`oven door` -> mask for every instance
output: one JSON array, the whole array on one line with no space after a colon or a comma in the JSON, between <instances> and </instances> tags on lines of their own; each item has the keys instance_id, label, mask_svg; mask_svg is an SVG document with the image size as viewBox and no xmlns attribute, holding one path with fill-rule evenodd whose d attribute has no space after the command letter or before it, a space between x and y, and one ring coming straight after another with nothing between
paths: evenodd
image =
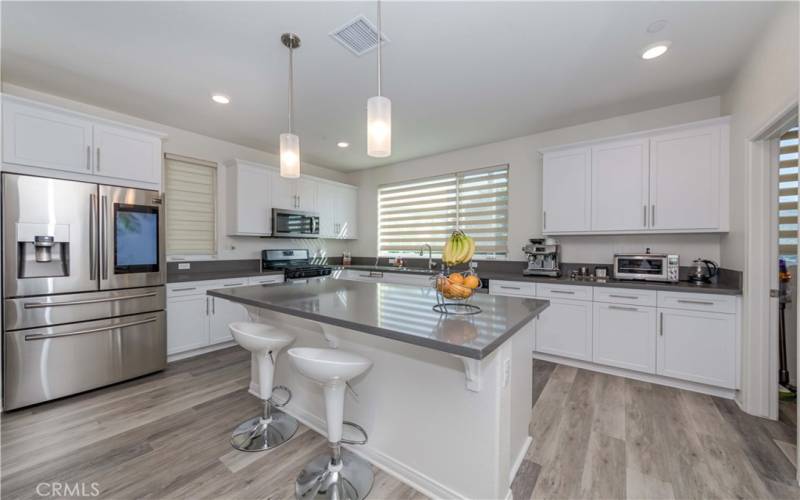
<instances>
[{"instance_id":1,"label":"oven door","mask_svg":"<svg viewBox=\"0 0 800 500\"><path fill-rule=\"evenodd\" d=\"M165 243L163 207L158 192L147 190L101 185L99 189L100 235L100 289L106 290L135 287L156 286L164 283L165 267Z\"/></svg>"},{"instance_id":2,"label":"oven door","mask_svg":"<svg viewBox=\"0 0 800 500\"><path fill-rule=\"evenodd\" d=\"M314 238L319 237L319 214L308 212L287 210L283 209L273 209L273 236L280 237L307 238Z\"/></svg>"},{"instance_id":3,"label":"oven door","mask_svg":"<svg viewBox=\"0 0 800 500\"><path fill-rule=\"evenodd\" d=\"M667 259L662 256L643 256L619 256L615 258L614 273L614 278L619 279L657 281L667 281Z\"/></svg>"}]
</instances>

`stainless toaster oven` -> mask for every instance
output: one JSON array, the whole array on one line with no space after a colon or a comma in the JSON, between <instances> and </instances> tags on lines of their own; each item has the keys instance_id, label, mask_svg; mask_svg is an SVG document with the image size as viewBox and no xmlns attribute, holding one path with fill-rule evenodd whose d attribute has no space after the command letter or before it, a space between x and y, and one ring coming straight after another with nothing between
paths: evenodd
<instances>
[{"instance_id":1,"label":"stainless toaster oven","mask_svg":"<svg viewBox=\"0 0 800 500\"><path fill-rule=\"evenodd\" d=\"M613 265L613 278L620 280L636 280L666 282L679 282L679 255L673 254L615 254Z\"/></svg>"}]
</instances>

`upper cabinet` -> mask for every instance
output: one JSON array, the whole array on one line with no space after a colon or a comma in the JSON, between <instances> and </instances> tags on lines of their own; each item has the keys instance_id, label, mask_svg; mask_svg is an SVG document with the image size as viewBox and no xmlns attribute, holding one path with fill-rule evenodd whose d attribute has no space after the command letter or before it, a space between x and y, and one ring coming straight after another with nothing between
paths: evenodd
<instances>
[{"instance_id":1,"label":"upper cabinet","mask_svg":"<svg viewBox=\"0 0 800 500\"><path fill-rule=\"evenodd\" d=\"M38 175L48 175L47 170L54 170L53 176L93 182L102 182L155 189L160 189L162 168L161 151L162 134L111 122L28 100L3 95L3 149L2 160L7 170Z\"/></svg>"},{"instance_id":2,"label":"upper cabinet","mask_svg":"<svg viewBox=\"0 0 800 500\"><path fill-rule=\"evenodd\" d=\"M728 174L729 121L726 117L692 124L636 134L622 138L545 151L543 157L543 234L595 234L661 232L727 232L729 223Z\"/></svg>"},{"instance_id":3,"label":"upper cabinet","mask_svg":"<svg viewBox=\"0 0 800 500\"><path fill-rule=\"evenodd\" d=\"M318 210L320 217L320 236L324 238L347 239L357 239L357 199L358 189L352 186L324 182L320 182L318 186Z\"/></svg>"},{"instance_id":4,"label":"upper cabinet","mask_svg":"<svg viewBox=\"0 0 800 500\"><path fill-rule=\"evenodd\" d=\"M272 172L271 191L273 207L292 210L308 211L312 212L317 210L317 182L304 177L296 179L288 179L280 176L278 172Z\"/></svg>"},{"instance_id":5,"label":"upper cabinet","mask_svg":"<svg viewBox=\"0 0 800 500\"><path fill-rule=\"evenodd\" d=\"M544 188L543 197L543 227L545 233L558 232L575 232L586 231L590 230L591 198L591 157L589 148L578 148L544 154L543 181Z\"/></svg>"},{"instance_id":6,"label":"upper cabinet","mask_svg":"<svg viewBox=\"0 0 800 500\"><path fill-rule=\"evenodd\" d=\"M239 160L234 160L226 164L226 233L231 236L269 236L271 232L271 197L270 180L271 172L262 166Z\"/></svg>"}]
</instances>

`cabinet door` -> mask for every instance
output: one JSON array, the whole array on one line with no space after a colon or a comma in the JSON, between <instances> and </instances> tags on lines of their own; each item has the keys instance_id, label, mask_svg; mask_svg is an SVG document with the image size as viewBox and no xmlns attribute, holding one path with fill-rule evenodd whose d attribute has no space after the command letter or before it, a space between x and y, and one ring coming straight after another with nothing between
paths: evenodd
<instances>
[{"instance_id":1,"label":"cabinet door","mask_svg":"<svg viewBox=\"0 0 800 500\"><path fill-rule=\"evenodd\" d=\"M145 182L160 185L161 181L161 142L160 138L121 128L104 125L94 125L94 173L102 176Z\"/></svg>"},{"instance_id":2,"label":"cabinet door","mask_svg":"<svg viewBox=\"0 0 800 500\"><path fill-rule=\"evenodd\" d=\"M318 182L302 177L296 181L296 194L298 198L298 209L305 211L317 211L317 204Z\"/></svg>"},{"instance_id":3,"label":"cabinet door","mask_svg":"<svg viewBox=\"0 0 800 500\"><path fill-rule=\"evenodd\" d=\"M598 303L594 303L593 328L593 362L648 373L655 373L656 363L656 309L652 307L636 307L625 305Z\"/></svg>"},{"instance_id":4,"label":"cabinet door","mask_svg":"<svg viewBox=\"0 0 800 500\"><path fill-rule=\"evenodd\" d=\"M560 299L550 299L550 306L540 314L536 337L536 351L581 360L592 361L592 302Z\"/></svg>"},{"instance_id":5,"label":"cabinet door","mask_svg":"<svg viewBox=\"0 0 800 500\"><path fill-rule=\"evenodd\" d=\"M543 162L543 233L590 231L591 227L590 211L591 207L591 175L590 150L586 148L544 154Z\"/></svg>"},{"instance_id":6,"label":"cabinet door","mask_svg":"<svg viewBox=\"0 0 800 500\"><path fill-rule=\"evenodd\" d=\"M253 165L239 163L228 166L226 172L228 225L226 234L235 235L269 236L271 232L270 172L263 168Z\"/></svg>"},{"instance_id":7,"label":"cabinet door","mask_svg":"<svg viewBox=\"0 0 800 500\"><path fill-rule=\"evenodd\" d=\"M167 355L174 354L208 346L209 342L209 331L210 297L204 295L187 296L170 298L167 302Z\"/></svg>"},{"instance_id":8,"label":"cabinet door","mask_svg":"<svg viewBox=\"0 0 800 500\"><path fill-rule=\"evenodd\" d=\"M215 297L211 297L210 343L211 345L233 340L228 325L233 322L248 321L249 317L246 309L243 305Z\"/></svg>"},{"instance_id":9,"label":"cabinet door","mask_svg":"<svg viewBox=\"0 0 800 500\"><path fill-rule=\"evenodd\" d=\"M298 205L296 193L296 181L293 179L287 179L280 176L277 172L270 173L270 190L272 201L272 207L285 209L298 210Z\"/></svg>"},{"instance_id":10,"label":"cabinet door","mask_svg":"<svg viewBox=\"0 0 800 500\"><path fill-rule=\"evenodd\" d=\"M592 183L591 214L593 231L620 230L640 230L648 228L649 172L648 139L602 144L591 149L591 177Z\"/></svg>"},{"instance_id":11,"label":"cabinet door","mask_svg":"<svg viewBox=\"0 0 800 500\"><path fill-rule=\"evenodd\" d=\"M320 183L317 196L320 221L320 237L325 238L338 238L337 227L337 215L338 199L341 195L339 187L331 184Z\"/></svg>"},{"instance_id":12,"label":"cabinet door","mask_svg":"<svg viewBox=\"0 0 800 500\"><path fill-rule=\"evenodd\" d=\"M358 235L357 226L358 219L357 215L358 211L358 189L344 187L340 189L340 195L337 210L337 231L340 239L357 239Z\"/></svg>"},{"instance_id":13,"label":"cabinet door","mask_svg":"<svg viewBox=\"0 0 800 500\"><path fill-rule=\"evenodd\" d=\"M735 371L736 359L736 332L735 314L730 314L664 309L659 309L659 333L657 343L657 374L727 388L736 388L737 384Z\"/></svg>"},{"instance_id":14,"label":"cabinet door","mask_svg":"<svg viewBox=\"0 0 800 500\"><path fill-rule=\"evenodd\" d=\"M652 228L673 230L688 229L717 229L720 224L720 188L728 188L720 186L720 158L721 136L720 127L709 127L651 137L650 142L650 223Z\"/></svg>"},{"instance_id":15,"label":"cabinet door","mask_svg":"<svg viewBox=\"0 0 800 500\"><path fill-rule=\"evenodd\" d=\"M91 122L74 116L23 104L4 99L2 123L3 142L2 161L8 163L91 174L92 164L92 126Z\"/></svg>"}]
</instances>

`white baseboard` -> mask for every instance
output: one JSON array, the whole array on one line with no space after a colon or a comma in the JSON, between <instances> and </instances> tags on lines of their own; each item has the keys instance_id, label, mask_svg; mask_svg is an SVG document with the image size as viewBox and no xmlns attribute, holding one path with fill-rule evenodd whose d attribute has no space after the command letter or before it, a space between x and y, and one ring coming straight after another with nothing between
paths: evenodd
<instances>
[{"instance_id":1,"label":"white baseboard","mask_svg":"<svg viewBox=\"0 0 800 500\"><path fill-rule=\"evenodd\" d=\"M197 356L204 354L238 345L235 341L227 341L222 343L213 345L184 352L168 355L167 360L168 363Z\"/></svg>"},{"instance_id":2,"label":"white baseboard","mask_svg":"<svg viewBox=\"0 0 800 500\"><path fill-rule=\"evenodd\" d=\"M691 391L715 396L726 399L736 399L738 391L734 389L728 389L656 375L637 372L625 369L600 365L590 362L572 359L538 352L533 352L533 358L593 371L632 379Z\"/></svg>"},{"instance_id":3,"label":"white baseboard","mask_svg":"<svg viewBox=\"0 0 800 500\"><path fill-rule=\"evenodd\" d=\"M509 486L513 481L532 443L532 437L528 435L521 449L510 470L508 484L509 482Z\"/></svg>"},{"instance_id":4,"label":"white baseboard","mask_svg":"<svg viewBox=\"0 0 800 500\"><path fill-rule=\"evenodd\" d=\"M409 466L368 447L360 446L344 445L344 447L368 461L380 469L404 483L412 487L427 497L437 499L465 499L462 495ZM290 404L280 410L294 417L300 422L323 436L327 434L325 421L317 416L300 408L294 407ZM510 500L510 489L508 498Z\"/></svg>"}]
</instances>

